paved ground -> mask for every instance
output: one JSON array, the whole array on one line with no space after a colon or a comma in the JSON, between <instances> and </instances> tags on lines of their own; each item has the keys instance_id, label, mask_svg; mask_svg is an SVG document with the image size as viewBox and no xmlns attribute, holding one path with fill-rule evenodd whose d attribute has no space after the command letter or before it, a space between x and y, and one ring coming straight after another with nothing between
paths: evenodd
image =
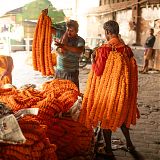
<instances>
[{"instance_id":1,"label":"paved ground","mask_svg":"<svg viewBox=\"0 0 160 160\"><path fill-rule=\"evenodd\" d=\"M138 104L141 116L141 117L138 121L136 126L132 126L130 130L132 140L136 148L137 152L136 156L134 157L126 151L119 149L114 152L117 160L160 160L160 73L156 72L151 72L148 74L139 74L139 85L138 100ZM13 73L13 84L19 87L22 85L30 83L37 84L35 85L40 86L44 82L50 79L46 77L42 77L40 73L33 71L32 67L25 64L26 60L26 54L19 53L12 54L14 60L15 66ZM80 84L81 92L84 92L86 82L88 73L90 68L90 64L85 68L80 70ZM137 60L138 66L142 65L143 54L143 50L139 49L134 49L135 56ZM113 133L113 137L118 139L125 143L124 138L120 130L116 131L118 132Z\"/></svg>"}]
</instances>

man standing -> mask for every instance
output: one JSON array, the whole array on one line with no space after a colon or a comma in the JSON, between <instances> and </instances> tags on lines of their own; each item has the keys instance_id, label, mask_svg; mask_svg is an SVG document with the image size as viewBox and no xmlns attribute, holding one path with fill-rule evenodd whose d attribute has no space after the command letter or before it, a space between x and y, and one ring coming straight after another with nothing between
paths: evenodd
<instances>
[{"instance_id":1,"label":"man standing","mask_svg":"<svg viewBox=\"0 0 160 160\"><path fill-rule=\"evenodd\" d=\"M148 72L149 60L152 60L153 61L154 56L154 52L153 47L156 39L154 35L154 29L151 28L149 31L150 36L146 39L145 44L144 48L145 46L144 56L144 63L142 71L139 72L141 73L147 73Z\"/></svg>"},{"instance_id":2,"label":"man standing","mask_svg":"<svg viewBox=\"0 0 160 160\"><path fill-rule=\"evenodd\" d=\"M106 158L114 160L111 144L111 135L117 128L121 128L122 131L126 139L127 150L131 152L134 151L134 147L130 138L129 129L131 124L136 125L136 118L139 118L139 114L136 102L137 101L138 81L138 73L136 61L133 54L132 50L118 37L119 31L119 26L117 22L112 20L108 20L104 25L105 35L108 42L96 49L95 54L93 54L93 61L92 68L89 74L87 82L87 86L83 97L81 113L80 114L79 121L84 124L88 127L97 127L100 123L100 127L103 132L104 138L106 145L105 152L106 150Z\"/></svg>"},{"instance_id":3,"label":"man standing","mask_svg":"<svg viewBox=\"0 0 160 160\"><path fill-rule=\"evenodd\" d=\"M77 35L79 26L76 20L70 20L66 22L66 31L62 36L60 40L61 41L55 41L55 45L57 46L57 50L58 54L57 61L56 75L55 77L57 78L70 80L74 82L79 89L79 58L85 47L85 43L84 39ZM58 32L59 31L54 28L52 29L57 31L55 32Z\"/></svg>"}]
</instances>

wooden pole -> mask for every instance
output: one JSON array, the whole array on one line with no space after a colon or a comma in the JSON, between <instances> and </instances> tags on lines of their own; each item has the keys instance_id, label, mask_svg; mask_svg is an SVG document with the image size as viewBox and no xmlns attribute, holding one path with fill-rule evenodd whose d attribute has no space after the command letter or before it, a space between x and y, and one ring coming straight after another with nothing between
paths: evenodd
<instances>
[{"instance_id":1,"label":"wooden pole","mask_svg":"<svg viewBox=\"0 0 160 160\"><path fill-rule=\"evenodd\" d=\"M135 23L136 27L135 26L136 38L136 44L139 45L140 43L140 33L139 35L140 31L140 3L139 5L140 0L136 0L136 4L132 6L132 15L133 23Z\"/></svg>"}]
</instances>

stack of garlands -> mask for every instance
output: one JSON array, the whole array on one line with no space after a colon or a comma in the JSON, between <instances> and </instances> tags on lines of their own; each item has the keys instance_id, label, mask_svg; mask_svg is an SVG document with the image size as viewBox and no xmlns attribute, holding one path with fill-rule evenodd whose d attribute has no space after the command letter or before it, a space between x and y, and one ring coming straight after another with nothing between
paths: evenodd
<instances>
[{"instance_id":1,"label":"stack of garlands","mask_svg":"<svg viewBox=\"0 0 160 160\"><path fill-rule=\"evenodd\" d=\"M57 156L55 152L56 150L56 145L50 143L50 142L47 136L46 135L47 126L43 125L40 124L37 119L31 116L27 116L27 117L22 118L19 122L20 127L26 139L26 142L23 144L0 144L0 149L1 147L0 154L0 158L4 160L57 160Z\"/></svg>"},{"instance_id":2,"label":"stack of garlands","mask_svg":"<svg viewBox=\"0 0 160 160\"><path fill-rule=\"evenodd\" d=\"M67 159L80 156L85 157L90 154L93 135L93 131L91 129L87 129L85 126L78 122L71 119L73 118L69 117L63 117L61 118L53 118L49 125L48 126L48 130L47 134L51 142L52 143L57 145L57 151L56 149L57 156L59 160L67 160Z\"/></svg>"},{"instance_id":3,"label":"stack of garlands","mask_svg":"<svg viewBox=\"0 0 160 160\"><path fill-rule=\"evenodd\" d=\"M45 101L38 102L38 107L39 105L40 110L38 118L42 125L43 124L44 124L48 126L47 134L50 140L50 142L57 145L57 149L56 152L59 160L64 160L76 156L88 154L88 152L91 148L91 143L93 135L93 133L92 129L88 129L83 125L80 123L73 120L72 120L71 116L67 117L59 117L58 114L62 114L68 112L71 107L75 102L79 93L78 89L75 85L75 84L68 80L61 80L55 79L55 80L48 82L44 83L43 86L43 90L44 94L46 97Z\"/></svg>"},{"instance_id":4,"label":"stack of garlands","mask_svg":"<svg viewBox=\"0 0 160 160\"><path fill-rule=\"evenodd\" d=\"M51 144L55 144L57 147L56 152L58 159L62 160L73 157L73 156L82 155L90 150L92 137L93 137L93 133L91 129L88 129L84 126L78 122L72 120L71 116L67 117L67 118L60 115L66 114L76 101L78 97L79 93L78 89L74 83L68 80L60 80L56 79L49 82L44 83L41 91L37 90L33 88L26 88L19 90L14 88L10 89L4 89L0 88L0 101L4 102L11 107L14 112L20 109L29 108L39 108L39 114L35 117L36 122L34 123L39 123L41 127L41 130L45 129L46 136ZM33 116L28 118L26 129L23 123L22 130L25 137L30 140L33 136L38 144L44 137L42 133L35 131L36 127L31 125L31 123L34 124L33 120ZM50 152L52 152L56 149L51 147ZM27 148L27 144L20 147ZM14 147L17 147L17 145L12 146L14 151ZM8 151L3 151L8 155ZM30 157L31 160L34 158ZM21 127L21 121L20 124ZM47 128L44 127L47 126Z\"/></svg>"},{"instance_id":5,"label":"stack of garlands","mask_svg":"<svg viewBox=\"0 0 160 160\"><path fill-rule=\"evenodd\" d=\"M53 66L57 65L56 64L56 59L55 61L56 56L52 55L51 50L52 32L51 23L52 25L51 19L50 17L43 12L42 12L38 19L38 20L35 31L32 46L32 54L33 66L34 70L39 71L45 76L54 75L55 72Z\"/></svg>"}]
</instances>

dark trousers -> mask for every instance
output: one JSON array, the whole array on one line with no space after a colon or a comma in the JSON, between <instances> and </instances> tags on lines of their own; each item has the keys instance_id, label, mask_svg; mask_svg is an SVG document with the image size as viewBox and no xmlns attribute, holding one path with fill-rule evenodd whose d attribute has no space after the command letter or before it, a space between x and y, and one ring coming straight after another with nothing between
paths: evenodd
<instances>
[{"instance_id":1,"label":"dark trousers","mask_svg":"<svg viewBox=\"0 0 160 160\"><path fill-rule=\"evenodd\" d=\"M63 79L70 80L75 83L79 90L79 70L76 70L72 72L68 71L70 72L61 70L56 70L56 73L55 78Z\"/></svg>"}]
</instances>

